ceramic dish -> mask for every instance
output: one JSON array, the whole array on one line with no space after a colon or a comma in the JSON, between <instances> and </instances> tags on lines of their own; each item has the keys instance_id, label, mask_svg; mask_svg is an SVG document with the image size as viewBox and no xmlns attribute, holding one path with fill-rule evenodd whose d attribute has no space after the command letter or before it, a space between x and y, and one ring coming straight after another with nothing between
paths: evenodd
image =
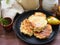
<instances>
[{"instance_id":1,"label":"ceramic dish","mask_svg":"<svg viewBox=\"0 0 60 45\"><path fill-rule=\"evenodd\" d=\"M21 14L18 16L17 17L17 18L14 23L13 25L13 29L17 36L21 39L27 43L32 44L36 44L36 45L40 44L44 44L52 41L55 37L59 30L59 25L55 25L55 27L53 24L52 29L53 29L52 33L48 39L45 39L41 40L34 37L35 36L30 37L25 35L21 33L19 27L20 29L21 22L26 18L27 18L36 12L41 12L45 13L47 17L49 16L53 16L51 15L53 14L46 11L42 10L30 10L32 11L25 12Z\"/></svg>"}]
</instances>

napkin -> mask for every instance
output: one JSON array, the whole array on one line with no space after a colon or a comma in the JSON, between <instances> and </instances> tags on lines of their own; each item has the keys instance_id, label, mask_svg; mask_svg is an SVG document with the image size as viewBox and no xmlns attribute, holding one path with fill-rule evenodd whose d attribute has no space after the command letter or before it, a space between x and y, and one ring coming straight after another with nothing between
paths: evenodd
<instances>
[{"instance_id":1,"label":"napkin","mask_svg":"<svg viewBox=\"0 0 60 45\"><path fill-rule=\"evenodd\" d=\"M2 14L3 18L8 17L12 19L13 20L15 19L13 18L17 15L15 14L18 13L20 14L24 12L24 11L23 7L19 4L18 4L16 0L9 0L9 3L7 5L6 0L2 0L1 2L1 6Z\"/></svg>"}]
</instances>

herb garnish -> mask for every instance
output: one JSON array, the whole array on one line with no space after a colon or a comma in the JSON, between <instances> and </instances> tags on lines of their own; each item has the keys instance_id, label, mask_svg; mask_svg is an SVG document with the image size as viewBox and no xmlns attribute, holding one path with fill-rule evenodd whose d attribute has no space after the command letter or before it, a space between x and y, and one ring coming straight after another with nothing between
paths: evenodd
<instances>
[{"instance_id":1,"label":"herb garnish","mask_svg":"<svg viewBox=\"0 0 60 45\"><path fill-rule=\"evenodd\" d=\"M4 19L5 18L0 17L0 23L2 23L4 25L8 25L9 24L8 20Z\"/></svg>"}]
</instances>

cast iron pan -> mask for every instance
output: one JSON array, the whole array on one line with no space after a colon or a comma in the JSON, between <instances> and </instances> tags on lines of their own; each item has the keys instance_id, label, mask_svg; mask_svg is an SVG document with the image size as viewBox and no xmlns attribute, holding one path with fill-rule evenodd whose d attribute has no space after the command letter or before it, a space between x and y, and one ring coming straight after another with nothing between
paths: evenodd
<instances>
[{"instance_id":1,"label":"cast iron pan","mask_svg":"<svg viewBox=\"0 0 60 45\"><path fill-rule=\"evenodd\" d=\"M13 25L13 29L18 37L27 43L32 44L37 44L35 45L41 44L45 44L52 41L56 35L59 29L59 25L55 25L54 27L54 25L52 26L53 30L53 31L49 38L47 39L45 39L41 40L34 37L35 36L30 37L25 35L21 33L19 27L20 29L21 22L26 18L27 18L36 12L41 12L45 13L47 17L49 16L53 16L51 15L53 14L43 10L30 10L32 11L25 12L19 15L15 21Z\"/></svg>"}]
</instances>

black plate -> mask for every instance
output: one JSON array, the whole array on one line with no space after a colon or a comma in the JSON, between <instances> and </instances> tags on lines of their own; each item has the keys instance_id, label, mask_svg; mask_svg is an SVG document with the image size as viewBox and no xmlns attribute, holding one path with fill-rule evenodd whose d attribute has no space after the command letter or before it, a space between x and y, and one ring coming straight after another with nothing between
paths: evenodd
<instances>
[{"instance_id":1,"label":"black plate","mask_svg":"<svg viewBox=\"0 0 60 45\"><path fill-rule=\"evenodd\" d=\"M21 33L19 27L20 29L21 22L26 18L27 18L36 12L42 12L46 14L46 16L51 16L52 14L46 11L42 10L31 10L33 11L24 12L24 13L19 15L15 21L13 27L13 29L18 37L24 41L30 44L44 44L52 41L56 35L59 29L59 26L58 25L54 26L52 26L53 30L53 31L49 38L47 39L41 40L34 37L35 36L30 37L25 35Z\"/></svg>"}]
</instances>

